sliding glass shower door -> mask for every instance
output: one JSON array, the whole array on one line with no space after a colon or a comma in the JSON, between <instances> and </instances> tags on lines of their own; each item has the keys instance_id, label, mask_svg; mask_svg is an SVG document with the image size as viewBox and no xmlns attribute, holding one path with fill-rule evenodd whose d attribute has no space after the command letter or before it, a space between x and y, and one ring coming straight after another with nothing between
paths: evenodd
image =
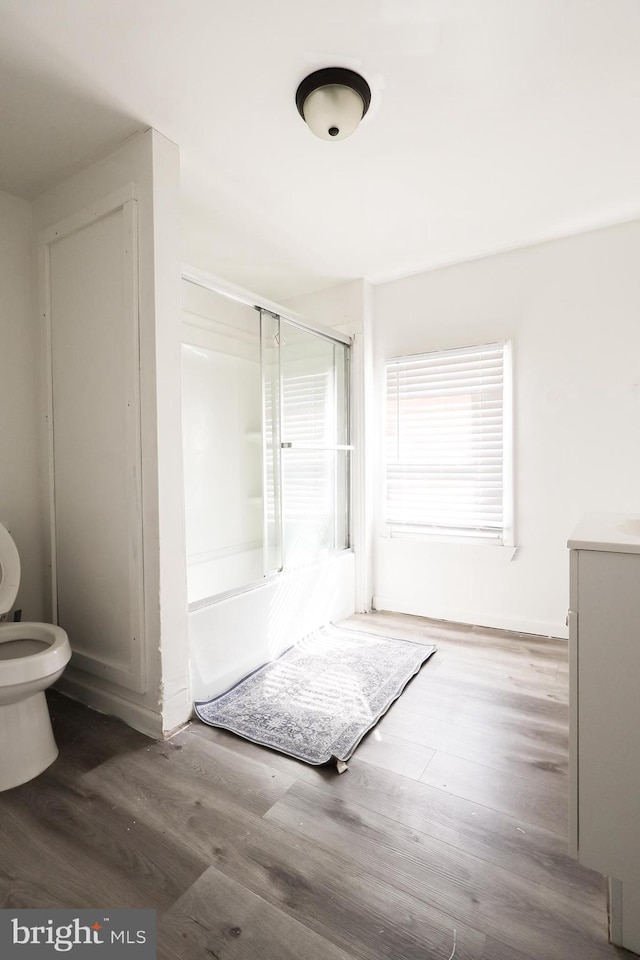
<instances>
[{"instance_id":1,"label":"sliding glass shower door","mask_svg":"<svg viewBox=\"0 0 640 960\"><path fill-rule=\"evenodd\" d=\"M249 587L263 577L313 561L349 546L349 489L350 457L348 403L348 345L324 334L220 294L188 279L183 282L183 431L189 603L199 603Z\"/></svg>"},{"instance_id":2,"label":"sliding glass shower door","mask_svg":"<svg viewBox=\"0 0 640 960\"><path fill-rule=\"evenodd\" d=\"M263 380L265 423L264 440L265 486L267 490L266 556L271 570L291 567L310 562L349 546L348 531L350 457L348 407L348 346L262 310Z\"/></svg>"},{"instance_id":3,"label":"sliding glass shower door","mask_svg":"<svg viewBox=\"0 0 640 960\"><path fill-rule=\"evenodd\" d=\"M182 281L182 406L188 597L192 604L237 588L264 576L261 352L259 315L254 308L234 301L193 282Z\"/></svg>"}]
</instances>

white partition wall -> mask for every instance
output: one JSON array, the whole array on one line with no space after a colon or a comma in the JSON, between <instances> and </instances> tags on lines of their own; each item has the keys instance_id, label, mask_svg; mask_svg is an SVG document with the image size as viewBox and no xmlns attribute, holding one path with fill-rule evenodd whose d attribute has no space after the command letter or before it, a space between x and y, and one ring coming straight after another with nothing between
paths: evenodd
<instances>
[{"instance_id":1,"label":"white partition wall","mask_svg":"<svg viewBox=\"0 0 640 960\"><path fill-rule=\"evenodd\" d=\"M136 272L137 250L137 201L117 196L105 203L105 215L82 214L42 238L48 242L48 275L53 421L53 515L55 535L55 583L58 620L73 638L74 666L139 692L146 688L146 665L138 639L144 636L138 324Z\"/></svg>"},{"instance_id":2,"label":"white partition wall","mask_svg":"<svg viewBox=\"0 0 640 960\"><path fill-rule=\"evenodd\" d=\"M41 308L48 348L44 366L50 389L47 417L52 583L52 616L68 631L74 656L61 682L62 689L96 707L120 717L151 735L162 736L190 716L186 635L186 601L180 407L179 248L178 148L152 130L132 139L108 157L40 197L33 206L39 244Z\"/></svg>"}]
</instances>

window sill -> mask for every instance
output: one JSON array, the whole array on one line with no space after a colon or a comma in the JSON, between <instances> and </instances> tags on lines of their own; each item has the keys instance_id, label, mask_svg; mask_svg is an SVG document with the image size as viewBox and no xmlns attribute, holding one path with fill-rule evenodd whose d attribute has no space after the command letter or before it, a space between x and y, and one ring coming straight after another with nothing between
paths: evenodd
<instances>
[{"instance_id":1,"label":"window sill","mask_svg":"<svg viewBox=\"0 0 640 960\"><path fill-rule=\"evenodd\" d=\"M402 543L403 547L411 543L415 545L415 550L420 553L427 553L442 560L448 558L459 560L464 558L485 561L510 562L516 555L518 546L501 541L481 538L448 536L434 534L405 532L386 528L381 535L383 539L391 542Z\"/></svg>"}]
</instances>

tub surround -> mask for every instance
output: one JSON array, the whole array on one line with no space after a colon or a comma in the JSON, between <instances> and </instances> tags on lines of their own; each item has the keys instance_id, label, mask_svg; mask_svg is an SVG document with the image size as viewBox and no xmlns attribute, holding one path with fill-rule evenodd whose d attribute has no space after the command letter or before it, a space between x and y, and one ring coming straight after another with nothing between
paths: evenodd
<instances>
[{"instance_id":1,"label":"tub surround","mask_svg":"<svg viewBox=\"0 0 640 960\"><path fill-rule=\"evenodd\" d=\"M341 620L353 613L355 565L353 551L346 550L314 563L281 573L253 589L193 610L189 614L189 632L191 687L194 700L203 700L222 693L261 665L276 658L286 649L310 632L327 623Z\"/></svg>"}]
</instances>

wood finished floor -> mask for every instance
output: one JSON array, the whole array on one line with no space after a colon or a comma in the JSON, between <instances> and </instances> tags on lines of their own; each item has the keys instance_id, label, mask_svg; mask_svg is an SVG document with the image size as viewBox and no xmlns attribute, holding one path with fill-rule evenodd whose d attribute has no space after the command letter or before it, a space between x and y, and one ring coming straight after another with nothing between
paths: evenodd
<instances>
[{"instance_id":1,"label":"wood finished floor","mask_svg":"<svg viewBox=\"0 0 640 960\"><path fill-rule=\"evenodd\" d=\"M159 960L451 960L599 960L632 955L608 945L604 881L567 858L567 650L565 642L387 614L351 617L352 628L437 643L438 650L356 752L342 777L334 769L312 768L195 721L169 741L156 743L122 724L53 693L49 700L61 757L33 782L0 794L0 907L153 907L158 911Z\"/></svg>"}]
</instances>

